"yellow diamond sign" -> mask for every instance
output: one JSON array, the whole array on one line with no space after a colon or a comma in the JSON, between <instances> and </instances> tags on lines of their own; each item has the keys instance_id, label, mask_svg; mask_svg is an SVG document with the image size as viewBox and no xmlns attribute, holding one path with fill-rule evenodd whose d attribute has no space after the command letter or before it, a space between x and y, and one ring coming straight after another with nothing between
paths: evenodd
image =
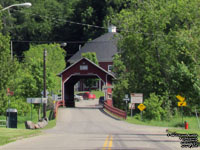
<instances>
[{"instance_id":1,"label":"yellow diamond sign","mask_svg":"<svg viewBox=\"0 0 200 150\"><path fill-rule=\"evenodd\" d=\"M176 96L176 97L179 101L183 102L185 99L185 98L179 95Z\"/></svg>"},{"instance_id":2,"label":"yellow diamond sign","mask_svg":"<svg viewBox=\"0 0 200 150\"><path fill-rule=\"evenodd\" d=\"M180 107L183 106L187 106L187 103L185 102L178 102L178 106Z\"/></svg>"},{"instance_id":3,"label":"yellow diamond sign","mask_svg":"<svg viewBox=\"0 0 200 150\"><path fill-rule=\"evenodd\" d=\"M143 104L140 104L138 107L139 110L142 111L147 107Z\"/></svg>"}]
</instances>

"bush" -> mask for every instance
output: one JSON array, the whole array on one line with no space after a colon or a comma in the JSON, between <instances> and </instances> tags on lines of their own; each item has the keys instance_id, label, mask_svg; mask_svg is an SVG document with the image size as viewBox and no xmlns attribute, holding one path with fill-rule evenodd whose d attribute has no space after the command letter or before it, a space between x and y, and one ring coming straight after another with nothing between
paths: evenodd
<instances>
[{"instance_id":1,"label":"bush","mask_svg":"<svg viewBox=\"0 0 200 150\"><path fill-rule=\"evenodd\" d=\"M162 120L163 115L165 114L165 110L161 107L163 102L163 99L159 98L160 97L155 94L156 93L151 93L149 98L145 100L144 104L146 107L145 111L144 112L144 118L151 120Z\"/></svg>"},{"instance_id":2,"label":"bush","mask_svg":"<svg viewBox=\"0 0 200 150\"><path fill-rule=\"evenodd\" d=\"M21 99L17 100L16 100L12 102L11 101L10 108L14 108L17 109L18 113L18 115L23 116L24 116L31 111L31 105L26 102L25 102Z\"/></svg>"}]
</instances>

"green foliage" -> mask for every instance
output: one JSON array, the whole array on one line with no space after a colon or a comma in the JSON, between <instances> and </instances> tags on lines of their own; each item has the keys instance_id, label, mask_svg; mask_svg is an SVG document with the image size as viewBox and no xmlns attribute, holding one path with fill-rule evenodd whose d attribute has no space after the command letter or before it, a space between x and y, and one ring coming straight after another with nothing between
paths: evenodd
<instances>
[{"instance_id":1,"label":"green foliage","mask_svg":"<svg viewBox=\"0 0 200 150\"><path fill-rule=\"evenodd\" d=\"M131 0L106 0L102 1L96 0L36 0L29 0L32 4L31 8L18 7L14 7L6 11L2 12L4 24L3 29L3 33L10 33L12 37L12 40L19 41L78 41L88 41L89 39L93 39L108 31L107 29L101 28L85 25L85 24L89 24L106 28L110 22L111 18L123 9L131 7ZM19 55L23 54L23 50L24 51L29 49L29 43L25 42L23 43L13 42L13 48L15 52ZM1 0L0 4L4 7L17 3L23 2L25 1L13 0ZM68 44L68 51L73 54L77 49L79 44L75 43L76 44Z\"/></svg>"},{"instance_id":2,"label":"green foliage","mask_svg":"<svg viewBox=\"0 0 200 150\"><path fill-rule=\"evenodd\" d=\"M10 58L10 54L9 45L10 47L9 43L10 37L6 35L4 35L0 32L0 69L1 67L0 72L0 116L6 110L5 106L6 106L8 102L8 98L6 94L7 89L9 86L10 76L14 77L14 74L13 74L15 70L13 69L14 67ZM0 23L0 30L1 32L2 27L1 20ZM1 16L1 12L0 14Z\"/></svg>"},{"instance_id":3,"label":"green foliage","mask_svg":"<svg viewBox=\"0 0 200 150\"><path fill-rule=\"evenodd\" d=\"M11 101L10 108L14 108L17 109L18 113L17 111L18 115L23 116L31 111L31 107L30 104L29 104L25 101L22 99L16 99L13 101Z\"/></svg>"},{"instance_id":4,"label":"green foliage","mask_svg":"<svg viewBox=\"0 0 200 150\"><path fill-rule=\"evenodd\" d=\"M117 53L114 57L113 62L113 72L117 73L116 74L116 78L117 77L115 81L114 79L114 83L115 87L114 85L113 96L113 100L114 106L119 108L124 109L124 103L123 99L125 95L125 94L129 93L126 91L128 91L128 87L129 85L127 76L128 74L126 70L126 66L124 64L121 60L121 55L117 55Z\"/></svg>"},{"instance_id":5,"label":"green foliage","mask_svg":"<svg viewBox=\"0 0 200 150\"><path fill-rule=\"evenodd\" d=\"M109 22L110 22L110 17L113 16L125 7L128 2L128 0L124 1L125 0L107 0L103 1L95 0L79 0L74 6L74 12L71 19L72 20L76 22L80 22L85 24L89 24L97 26L103 26L107 27ZM75 32L75 35L78 35L77 39L82 40L86 40L95 38L102 34L103 33L108 31L102 30L101 30L98 28L94 28L90 26L77 26L76 24L71 26L73 27L71 28L77 28L77 30L72 31Z\"/></svg>"},{"instance_id":6,"label":"green foliage","mask_svg":"<svg viewBox=\"0 0 200 150\"><path fill-rule=\"evenodd\" d=\"M200 92L199 59L200 27L199 23L200 19L197 13L199 10L199 0L188 2L188 0L177 1L171 0L166 1L164 0L157 1L149 0L145 0L141 1L131 1L131 8L122 11L112 19L112 23L118 26L120 33L120 39L118 47L121 57L120 59L128 70L123 74L116 70L116 75L122 83L125 75L128 85L126 92L134 93L137 92L144 94L144 99L149 98L151 93L155 93L160 99L165 99L169 102L167 104L173 111L177 106L177 100L175 96L179 94L185 97L189 107L184 108L187 114L192 113L194 107L200 105L198 98ZM119 102L121 98L116 97ZM162 116L158 116L157 120ZM165 93L168 93L167 98ZM162 107L164 110L164 104Z\"/></svg>"},{"instance_id":7,"label":"green foliage","mask_svg":"<svg viewBox=\"0 0 200 150\"><path fill-rule=\"evenodd\" d=\"M95 52L89 52L85 53L82 53L82 57L89 59L89 60L98 65L98 60Z\"/></svg>"},{"instance_id":8,"label":"green foliage","mask_svg":"<svg viewBox=\"0 0 200 150\"><path fill-rule=\"evenodd\" d=\"M14 59L13 61L9 63L10 58L2 64L5 69L5 71L1 73L1 88L4 90L1 90L0 106L0 113L4 113L9 106L8 102L10 99L10 107L15 108L18 110L19 115L24 115L30 111L30 105L27 105L26 98L31 97L41 97L41 91L43 91L43 52L45 48L47 50L46 69L46 81L47 89L49 92L58 94L60 87L60 78L56 75L59 73L65 68L65 51L56 44L52 44L48 45L46 44L41 45L31 46L30 50L24 53L25 57L22 63L20 63ZM6 92L6 89L9 87L11 91L14 91L14 95L8 97Z\"/></svg>"},{"instance_id":9,"label":"green foliage","mask_svg":"<svg viewBox=\"0 0 200 150\"><path fill-rule=\"evenodd\" d=\"M49 39L49 40L54 38L54 34L53 34L57 28L62 26L65 23L64 20L71 15L72 11L72 3L74 3L67 0L62 0L62 2L58 2L57 0L50 0L46 1L42 0L38 0L36 1L29 1L33 4L30 8L26 9L27 8L18 7L10 9L10 14L5 14L5 18L7 18L5 23L8 24L8 27L5 26L4 30L9 31L13 31L11 32L13 39L18 40L22 39L31 40L45 40ZM15 3L19 3L19 2L15 0L15 2L13 1L6 4L3 4L5 7ZM1 4L3 3L2 1Z\"/></svg>"},{"instance_id":10,"label":"green foliage","mask_svg":"<svg viewBox=\"0 0 200 150\"><path fill-rule=\"evenodd\" d=\"M24 82L29 82L26 84L21 84L22 86L25 85L24 90L29 89L32 90L30 92L34 94L33 96L41 96L41 92L43 88L43 57L44 49L48 50L47 51L46 62L46 80L47 90L50 92L57 93L60 89L60 78L56 75L59 73L65 68L65 51L61 48L60 48L58 44L54 44L46 45L48 44L43 44L41 45L31 46L30 50L26 52L25 51L24 68L28 69L26 74L25 72L25 77L27 77L26 81ZM33 88L29 88L29 84ZM22 78L22 83L24 79L25 78Z\"/></svg>"},{"instance_id":11,"label":"green foliage","mask_svg":"<svg viewBox=\"0 0 200 150\"><path fill-rule=\"evenodd\" d=\"M146 107L145 111L144 112L144 116L146 119L155 120L162 120L162 118L165 113L164 109L162 107L163 101L164 100L159 97L155 95L155 93L152 94L151 93L149 98L145 100L144 104Z\"/></svg>"}]
</instances>

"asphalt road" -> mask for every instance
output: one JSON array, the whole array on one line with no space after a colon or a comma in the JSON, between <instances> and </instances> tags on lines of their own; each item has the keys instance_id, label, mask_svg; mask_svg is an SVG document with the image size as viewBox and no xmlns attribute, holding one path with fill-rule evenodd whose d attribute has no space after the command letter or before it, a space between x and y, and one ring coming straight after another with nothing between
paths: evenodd
<instances>
[{"instance_id":1,"label":"asphalt road","mask_svg":"<svg viewBox=\"0 0 200 150\"><path fill-rule=\"evenodd\" d=\"M176 137L168 137L165 131L167 128L136 125L130 124L123 121L117 120L110 117L106 115L98 108L97 101L83 101L76 104L77 108L60 108L58 113L57 124L53 129L47 130L42 135L34 137L23 139L0 147L0 149L7 150L174 150L181 149L180 140Z\"/></svg>"}]
</instances>

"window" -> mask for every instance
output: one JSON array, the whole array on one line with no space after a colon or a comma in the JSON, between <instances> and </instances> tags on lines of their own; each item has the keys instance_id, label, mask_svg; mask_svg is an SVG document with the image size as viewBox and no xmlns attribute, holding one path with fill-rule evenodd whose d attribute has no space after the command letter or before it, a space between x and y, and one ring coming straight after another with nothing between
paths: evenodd
<instances>
[{"instance_id":1,"label":"window","mask_svg":"<svg viewBox=\"0 0 200 150\"><path fill-rule=\"evenodd\" d=\"M112 65L108 65L108 72L112 72L112 68L113 66Z\"/></svg>"},{"instance_id":2,"label":"window","mask_svg":"<svg viewBox=\"0 0 200 150\"><path fill-rule=\"evenodd\" d=\"M80 70L88 70L88 65L80 65Z\"/></svg>"}]
</instances>

